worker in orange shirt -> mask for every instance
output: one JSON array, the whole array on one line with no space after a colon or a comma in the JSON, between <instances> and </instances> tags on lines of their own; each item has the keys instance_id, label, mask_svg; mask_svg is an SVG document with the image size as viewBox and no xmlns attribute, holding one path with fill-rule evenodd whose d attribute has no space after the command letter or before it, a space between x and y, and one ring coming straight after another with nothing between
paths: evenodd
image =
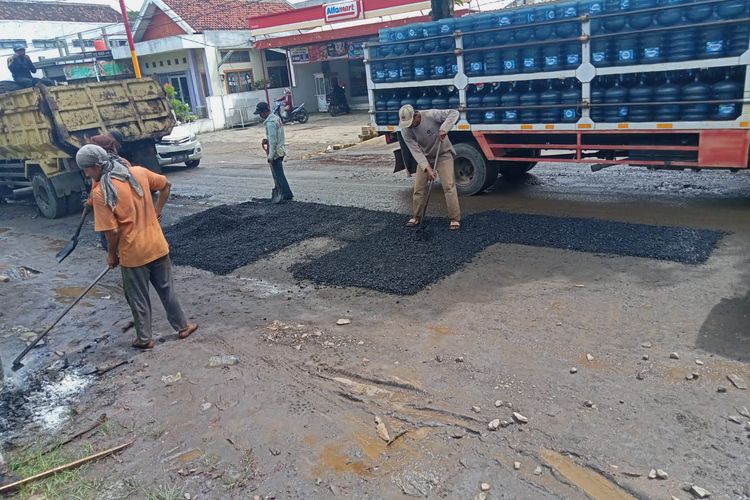
<instances>
[{"instance_id":1,"label":"worker in orange shirt","mask_svg":"<svg viewBox=\"0 0 750 500\"><path fill-rule=\"evenodd\" d=\"M175 292L168 244L163 234L159 220L170 193L171 185L167 178L141 167L134 166L129 169L98 145L91 144L81 147L76 156L76 162L86 175L97 183L91 193L95 222L95 230L105 233L108 244L107 263L111 269L121 265L124 291L133 315L137 338L132 347L151 350L155 345L151 328L151 307L149 295L149 282L153 285L166 311L168 320L180 339L185 339L198 329L198 324L188 322ZM156 203L152 200L151 192L159 192Z\"/></svg>"}]
</instances>

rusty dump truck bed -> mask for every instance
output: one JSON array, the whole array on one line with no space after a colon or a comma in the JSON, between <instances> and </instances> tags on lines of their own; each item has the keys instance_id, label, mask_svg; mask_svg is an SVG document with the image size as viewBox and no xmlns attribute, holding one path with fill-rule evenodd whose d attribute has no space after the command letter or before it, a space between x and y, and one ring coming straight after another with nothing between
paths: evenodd
<instances>
[{"instance_id":1,"label":"rusty dump truck bed","mask_svg":"<svg viewBox=\"0 0 750 500\"><path fill-rule=\"evenodd\" d=\"M0 160L23 160L43 163L58 159L71 158L77 149L86 144L89 137L115 128L122 133L127 143L146 141L154 142L170 132L174 124L174 118L163 90L157 82L149 78L144 78L76 85L49 87L39 86L0 95Z\"/></svg>"}]
</instances>

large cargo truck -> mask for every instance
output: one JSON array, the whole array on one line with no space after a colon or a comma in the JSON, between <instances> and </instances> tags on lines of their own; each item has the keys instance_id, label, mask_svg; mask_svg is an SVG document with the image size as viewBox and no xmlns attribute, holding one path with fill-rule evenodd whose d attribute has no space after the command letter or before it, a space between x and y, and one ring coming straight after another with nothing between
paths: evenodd
<instances>
[{"instance_id":1,"label":"large cargo truck","mask_svg":"<svg viewBox=\"0 0 750 500\"><path fill-rule=\"evenodd\" d=\"M552 2L382 30L378 42L366 46L365 57L372 124L391 141L399 140L397 110L406 103L420 109L457 107L462 117L449 135L456 148L456 179L459 193L473 196L494 183L498 175L519 176L540 162L589 163L594 171L612 165L642 166L657 169L710 169L747 170L750 145L750 2L746 0L587 0ZM402 141L396 153L397 170L414 163Z\"/></svg>"},{"instance_id":2,"label":"large cargo truck","mask_svg":"<svg viewBox=\"0 0 750 500\"><path fill-rule=\"evenodd\" d=\"M76 151L88 142L89 137L115 129L123 134L125 141L121 153L136 163L159 172L155 143L170 133L175 123L174 116L163 89L154 79L144 78L75 85L49 87L41 86L0 94L0 200L32 191L42 216L56 218L81 208L81 197L86 188L84 179L74 160Z\"/></svg>"}]
</instances>

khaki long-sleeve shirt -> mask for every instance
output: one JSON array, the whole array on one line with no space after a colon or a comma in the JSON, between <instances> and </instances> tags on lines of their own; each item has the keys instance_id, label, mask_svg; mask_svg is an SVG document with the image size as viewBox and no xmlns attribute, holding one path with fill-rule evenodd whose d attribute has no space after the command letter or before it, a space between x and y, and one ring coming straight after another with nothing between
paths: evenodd
<instances>
[{"instance_id":1,"label":"khaki long-sleeve shirt","mask_svg":"<svg viewBox=\"0 0 750 500\"><path fill-rule=\"evenodd\" d=\"M449 132L460 118L458 110L442 110L432 109L430 110L420 111L421 121L417 127L402 129L402 134L404 141L417 162L418 168L425 169L429 166L435 167L437 158L446 159L455 155L455 150L447 137L444 140L442 145L439 149L440 153L436 155L438 150L436 146L439 141L439 131Z\"/></svg>"}]
</instances>

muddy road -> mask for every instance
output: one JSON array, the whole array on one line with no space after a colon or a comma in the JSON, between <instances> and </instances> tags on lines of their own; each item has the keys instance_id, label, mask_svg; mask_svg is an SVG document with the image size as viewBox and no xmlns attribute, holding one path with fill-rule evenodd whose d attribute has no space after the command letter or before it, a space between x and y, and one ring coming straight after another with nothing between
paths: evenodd
<instances>
[{"instance_id":1,"label":"muddy road","mask_svg":"<svg viewBox=\"0 0 750 500\"><path fill-rule=\"evenodd\" d=\"M378 267L395 263L386 250L410 234L397 227L410 207L410 179L387 172L388 148L371 144L332 153L318 153L334 141L320 140L287 164L288 176L298 202L285 217L263 216L270 207L228 210L219 206L269 196L272 181L262 158L241 152L254 131L230 131L202 140L212 154L198 169L169 171L174 195L163 220L176 251L195 259L176 268L178 292L188 313L202 328L185 342L176 339L154 297L157 349L142 354L130 350L133 332L122 332L129 319L118 273L111 273L29 357L27 368L11 376L0 398L2 444L6 460L26 444L74 435L106 413L106 423L68 445L104 449L136 438L135 444L117 456L83 468L76 480L43 491L50 498L70 498L72 490L86 498L399 498L405 495L434 498L694 498L702 487L718 499L750 498L750 414L750 390L736 387L750 383L750 176L740 173L658 173L614 167L595 174L573 165L539 167L519 183L498 182L490 193L461 201L470 230L449 237L482 237L477 225L493 209L510 222L491 227L506 238L486 241L443 275L405 293L369 286ZM5 369L35 329L48 323L105 265L89 225L76 252L59 266L53 257L75 227L76 217L52 221L38 218L28 202L0 206L0 268L12 278L0 286L0 352ZM436 245L396 260L416 259L412 269L387 275L390 283L429 272L430 251L450 252L446 221L438 218L431 225ZM580 231L577 237L591 246L550 245L549 240L564 241L582 225L604 232ZM439 217L445 209L440 193L431 200L430 213ZM609 245L619 239L631 251L618 253ZM367 269L367 282L345 281ZM673 257L652 259L651 246ZM557 219L571 225L567 231L555 231ZM684 258L700 248L702 259ZM519 239L522 230L538 239Z\"/></svg>"}]
</instances>

